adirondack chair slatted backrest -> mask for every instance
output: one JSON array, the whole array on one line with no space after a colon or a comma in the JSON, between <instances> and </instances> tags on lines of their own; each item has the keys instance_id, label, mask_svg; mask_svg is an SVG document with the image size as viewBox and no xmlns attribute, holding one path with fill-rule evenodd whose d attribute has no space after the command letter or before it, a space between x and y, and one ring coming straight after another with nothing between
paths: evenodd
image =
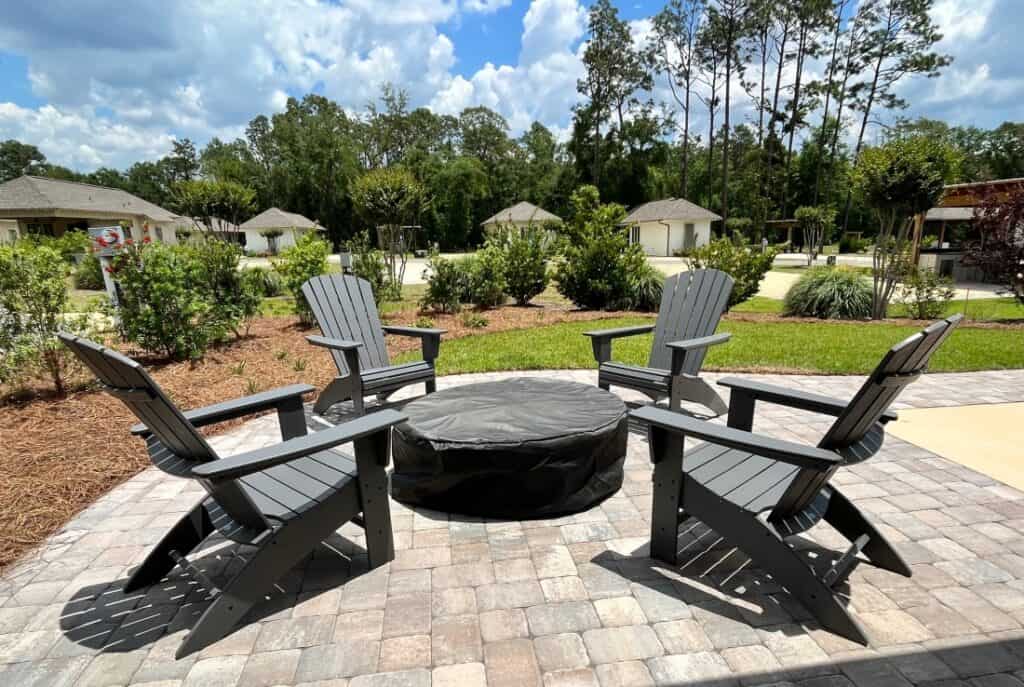
<instances>
[{"instance_id":1,"label":"adirondack chair slatted backrest","mask_svg":"<svg viewBox=\"0 0 1024 687\"><path fill-rule=\"evenodd\" d=\"M358 352L361 369L388 367L389 361L382 326L370 284L366 280L350 275L331 274L312 278L303 285L302 289L324 337L361 342ZM331 352L341 374L347 374L348 370L341 351L332 350Z\"/></svg>"},{"instance_id":2,"label":"adirondack chair slatted backrest","mask_svg":"<svg viewBox=\"0 0 1024 687\"><path fill-rule=\"evenodd\" d=\"M218 456L199 432L182 414L139 363L119 353L89 340L60 332L59 338L94 374L101 383L105 391L123 402L151 433L147 443L151 460L155 466L170 474L181 477L191 477L190 465L217 460ZM206 480L198 480L230 517L240 524L255 529L267 528L265 519L241 488L233 481L222 481L214 484Z\"/></svg>"},{"instance_id":3,"label":"adirondack chair slatted backrest","mask_svg":"<svg viewBox=\"0 0 1024 687\"><path fill-rule=\"evenodd\" d=\"M713 334L728 303L734 281L730 275L716 269L696 269L669 277L665 280L648 367L668 370L671 366L671 352L666 345L671 342L702 337ZM683 373L695 375L700 371L707 349L696 349L686 355Z\"/></svg>"},{"instance_id":4,"label":"adirondack chair slatted backrest","mask_svg":"<svg viewBox=\"0 0 1024 687\"><path fill-rule=\"evenodd\" d=\"M909 337L890 349L819 443L819 447L835 451L849 462L859 462L878 452L884 438L884 431L879 420L901 391L924 373L932 355L951 333L962 319L961 314L930 324L922 331ZM830 471L802 470L773 511L769 519L776 520L798 513L811 503L837 468Z\"/></svg>"}]
</instances>

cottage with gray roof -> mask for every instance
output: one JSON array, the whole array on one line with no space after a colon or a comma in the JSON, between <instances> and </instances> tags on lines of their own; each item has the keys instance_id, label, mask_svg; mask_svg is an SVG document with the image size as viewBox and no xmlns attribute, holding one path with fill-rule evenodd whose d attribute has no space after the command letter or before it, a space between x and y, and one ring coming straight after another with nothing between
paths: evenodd
<instances>
[{"instance_id":1,"label":"cottage with gray roof","mask_svg":"<svg viewBox=\"0 0 1024 687\"><path fill-rule=\"evenodd\" d=\"M300 214L288 212L274 207L266 210L240 225L237 230L243 234L241 242L247 252L276 254L280 250L294 245L297 237L309 231L327 231L319 223Z\"/></svg>"},{"instance_id":2,"label":"cottage with gray roof","mask_svg":"<svg viewBox=\"0 0 1024 687\"><path fill-rule=\"evenodd\" d=\"M711 222L721 220L720 216L687 200L679 198L671 198L645 203L633 209L621 223L630 230L630 243L639 244L647 255L656 256L672 256L681 251L689 251L709 243L711 235Z\"/></svg>"},{"instance_id":3,"label":"cottage with gray roof","mask_svg":"<svg viewBox=\"0 0 1024 687\"><path fill-rule=\"evenodd\" d=\"M482 226L489 232L503 226L509 226L521 229L531 226L540 226L547 223L562 223L561 218L546 210L526 201L522 201L512 206L504 209L482 222Z\"/></svg>"},{"instance_id":4,"label":"cottage with gray roof","mask_svg":"<svg viewBox=\"0 0 1024 687\"><path fill-rule=\"evenodd\" d=\"M89 227L116 225L125 222L130 223L133 238L141 241L147 227L151 229L150 235L153 239L174 242L174 227L182 222L169 211L123 190L70 181L27 175L0 184L0 220L15 220L19 235L34 233L58 237L71 230L85 230Z\"/></svg>"}]
</instances>

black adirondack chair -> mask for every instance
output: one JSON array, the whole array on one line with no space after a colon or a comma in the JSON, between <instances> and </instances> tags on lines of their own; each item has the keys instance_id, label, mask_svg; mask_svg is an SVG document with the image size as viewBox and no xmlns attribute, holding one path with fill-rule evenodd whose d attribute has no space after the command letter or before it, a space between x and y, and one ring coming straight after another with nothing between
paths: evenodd
<instances>
[{"instance_id":1,"label":"black adirondack chair","mask_svg":"<svg viewBox=\"0 0 1024 687\"><path fill-rule=\"evenodd\" d=\"M276 582L347 521L364 527L370 569L394 559L386 467L389 459L390 427L404 419L396 410L384 410L308 435L301 396L316 390L311 385L294 385L182 413L137 362L91 341L62 333L60 338L98 378L107 392L121 400L143 423L132 428L133 433L144 438L152 464L170 475L197 480L209 493L164 536L126 583L125 592L158 583L178 564L211 593L213 600L177 650L177 658L193 653L227 635L252 607L264 600ZM278 412L283 442L221 459L196 428L274 408ZM236 542L256 548L222 589L184 557L216 532ZM331 449L354 441L354 459Z\"/></svg>"},{"instance_id":2,"label":"black adirondack chair","mask_svg":"<svg viewBox=\"0 0 1024 687\"><path fill-rule=\"evenodd\" d=\"M656 401L668 397L670 410L679 410L683 400L700 403L718 415L724 414L728 409L721 397L699 375L708 347L726 342L731 336L727 333L715 334L715 330L727 305L734 281L728 274L715 269L698 269L668 277L665 281L656 324L605 330L584 332L591 339L594 355L599 365L599 386L605 390L614 385L643 392ZM647 368L611 361L612 341L617 338L647 333L654 330L654 339Z\"/></svg>"},{"instance_id":3,"label":"black adirondack chair","mask_svg":"<svg viewBox=\"0 0 1024 687\"><path fill-rule=\"evenodd\" d=\"M732 377L719 382L733 390L727 427L649 406L632 411L631 416L649 425L650 457L655 466L652 513L651 556L674 565L678 555L678 525L690 515L697 518L751 558L811 611L825 628L866 645L867 634L836 597L832 589L845 580L864 555L872 564L910 577L911 569L889 542L829 480L841 465L863 461L879 451L884 437L883 425L897 417L887 409L900 392L924 372L930 357L961 320L959 315L937 322L893 347L850 402ZM815 448L750 432L757 400L835 416L835 422ZM823 519L853 543L847 551L821 569L812 566L785 539L809 529ZM707 442L684 453L684 437Z\"/></svg>"},{"instance_id":4,"label":"black adirondack chair","mask_svg":"<svg viewBox=\"0 0 1024 687\"><path fill-rule=\"evenodd\" d=\"M364 397L375 394L384 398L402 387L423 382L429 394L436 389L434 362L439 352L441 336L446 330L382 325L369 282L351 275L332 274L315 277L303 284L302 290L314 314L323 336L306 336L307 340L314 345L329 349L339 371L339 376L322 391L314 405L314 412L322 414L335 404L350 399L357 414L364 413ZM421 339L423 360L391 366L383 334L416 337Z\"/></svg>"}]
</instances>

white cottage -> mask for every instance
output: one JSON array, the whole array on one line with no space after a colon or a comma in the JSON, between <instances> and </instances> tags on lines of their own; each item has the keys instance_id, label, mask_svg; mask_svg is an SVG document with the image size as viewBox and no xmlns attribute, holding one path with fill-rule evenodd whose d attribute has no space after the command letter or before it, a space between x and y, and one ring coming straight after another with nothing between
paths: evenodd
<instances>
[{"instance_id":1,"label":"white cottage","mask_svg":"<svg viewBox=\"0 0 1024 687\"><path fill-rule=\"evenodd\" d=\"M708 210L683 199L670 198L646 203L635 208L628 214L621 224L628 227L630 244L639 244L647 255L656 256L671 256L682 250L690 250L705 245L711 241L711 221L721 220L720 216Z\"/></svg>"},{"instance_id":2,"label":"white cottage","mask_svg":"<svg viewBox=\"0 0 1024 687\"><path fill-rule=\"evenodd\" d=\"M522 201L495 214L481 223L486 232L492 232L501 227L514 227L521 230L533 226L539 227L548 223L563 223L561 218L529 202Z\"/></svg>"},{"instance_id":3,"label":"white cottage","mask_svg":"<svg viewBox=\"0 0 1024 687\"><path fill-rule=\"evenodd\" d=\"M240 225L237 230L242 234L240 242L247 252L275 254L281 250L294 245L298 236L309 231L327 231L324 227L300 214L284 211L278 208L270 208Z\"/></svg>"}]
</instances>

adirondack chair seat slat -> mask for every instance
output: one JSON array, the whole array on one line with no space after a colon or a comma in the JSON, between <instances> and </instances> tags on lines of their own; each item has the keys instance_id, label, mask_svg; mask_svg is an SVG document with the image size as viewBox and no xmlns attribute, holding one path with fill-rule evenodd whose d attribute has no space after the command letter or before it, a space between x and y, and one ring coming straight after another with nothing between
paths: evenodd
<instances>
[{"instance_id":1,"label":"adirondack chair seat slat","mask_svg":"<svg viewBox=\"0 0 1024 687\"><path fill-rule=\"evenodd\" d=\"M888 409L901 390L922 375L932 354L963 318L954 316L935 323L891 348L849 403L732 378L724 381L733 390L726 427L648 405L632 412L630 417L648 425L650 454L654 467L651 526L651 556L674 565L678 562L678 524L692 515L747 555L809 609L823 626L850 639L867 645L867 632L834 594L834 587L847 578L862 557L879 567L910 577L912 570L886 538L850 500L828 481L842 465L862 461L878 452L884 439L884 424L896 418ZM837 418L815 448L752 432L756 401L761 400L823 413ZM823 570L819 563L832 557L820 554L813 563L794 549L785 539L805 531L824 520L852 543ZM686 439L706 442L684 450Z\"/></svg>"},{"instance_id":2,"label":"adirondack chair seat slat","mask_svg":"<svg viewBox=\"0 0 1024 687\"><path fill-rule=\"evenodd\" d=\"M600 365L599 370L599 377L614 385L631 387L640 385L644 388L667 393L671 385L672 377L669 371L630 365L616 362L608 362Z\"/></svg>"},{"instance_id":3,"label":"adirondack chair seat slat","mask_svg":"<svg viewBox=\"0 0 1024 687\"><path fill-rule=\"evenodd\" d=\"M424 383L428 394L435 390L435 376L434 361L438 354L443 330L437 329L382 325L370 285L366 280L350 275L331 274L314 277L304 283L302 289L323 335L306 337L311 343L328 349L337 366L338 375L320 394L314 406L314 413L322 414L335 404L350 400L357 415L365 412L364 396L377 394L380 399L405 386ZM384 333L420 338L423 360L399 365L390 364Z\"/></svg>"},{"instance_id":4,"label":"adirondack chair seat slat","mask_svg":"<svg viewBox=\"0 0 1024 687\"><path fill-rule=\"evenodd\" d=\"M196 480L208 494L172 527L131 576L124 588L127 593L160 582L175 567L179 567L205 587L213 599L175 653L178 658L198 651L228 634L283 576L346 523L357 520L364 527L369 568L376 568L393 559L394 549L387 492L391 426L406 419L395 410L383 410L309 435L301 396L312 389L299 384L183 414L137 362L96 343L61 332L60 340L94 372L100 381L144 423L134 429L142 437L154 466L174 476ZM276 408L283 442L221 458L197 428L197 424L212 422ZM256 549L243 554L244 565L220 589L186 557L214 533ZM337 447L354 443L354 459Z\"/></svg>"},{"instance_id":5,"label":"adirondack chair seat slat","mask_svg":"<svg viewBox=\"0 0 1024 687\"><path fill-rule=\"evenodd\" d=\"M435 374L434 368L428 363L424 361L413 361L413 362L397 365L391 367L370 369L362 372L364 390L371 391L387 386L396 385L400 387L434 378Z\"/></svg>"},{"instance_id":6,"label":"adirondack chair seat slat","mask_svg":"<svg viewBox=\"0 0 1024 687\"><path fill-rule=\"evenodd\" d=\"M686 453L683 462L684 479L697 481L720 497L753 514L758 514L774 507L799 473L799 467L762 457L755 454L734 449L726 449L709 443Z\"/></svg>"},{"instance_id":7,"label":"adirondack chair seat slat","mask_svg":"<svg viewBox=\"0 0 1024 687\"><path fill-rule=\"evenodd\" d=\"M657 321L652 325L585 332L590 337L595 359L599 363L598 385L605 390L614 385L639 391L658 401L668 396L671 410L679 410L683 401L701 404L717 415L724 414L728 409L721 397L699 375L708 347L724 343L730 336L726 333L714 333L728 302L734 281L727 273L713 269L696 269L668 277L664 283ZM612 360L612 341L618 338L648 333L653 330L652 345L646 366L627 365Z\"/></svg>"}]
</instances>

